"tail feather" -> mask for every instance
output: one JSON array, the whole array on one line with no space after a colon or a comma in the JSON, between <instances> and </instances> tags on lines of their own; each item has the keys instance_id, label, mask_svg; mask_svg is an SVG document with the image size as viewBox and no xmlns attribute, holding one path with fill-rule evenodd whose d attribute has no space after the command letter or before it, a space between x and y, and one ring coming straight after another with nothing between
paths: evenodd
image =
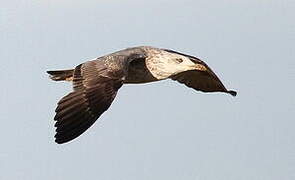
<instances>
[{"instance_id":1,"label":"tail feather","mask_svg":"<svg viewBox=\"0 0 295 180\"><path fill-rule=\"evenodd\" d=\"M51 71L47 71L47 72L50 76L49 75L50 79L51 79L55 81L72 81L73 79L73 77L74 69L69 69L71 70L61 70Z\"/></svg>"}]
</instances>

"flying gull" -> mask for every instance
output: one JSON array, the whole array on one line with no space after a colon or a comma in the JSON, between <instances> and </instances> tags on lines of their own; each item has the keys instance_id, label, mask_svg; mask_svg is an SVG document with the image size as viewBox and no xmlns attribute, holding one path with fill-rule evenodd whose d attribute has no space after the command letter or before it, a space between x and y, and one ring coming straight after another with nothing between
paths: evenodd
<instances>
[{"instance_id":1,"label":"flying gull","mask_svg":"<svg viewBox=\"0 0 295 180\"><path fill-rule=\"evenodd\" d=\"M68 142L78 137L84 132L109 108L119 89L124 84L132 84L145 83L163 80L169 78L184 84L189 87L202 92L224 92L236 96L236 92L231 90L227 90L214 72L210 69L208 65L198 58L171 50L145 46L140 46L126 49L88 61L79 65L73 69L65 70L47 71L53 81L70 81L73 85L73 91L60 100L56 109L56 114L54 118L56 127L55 142L60 144Z\"/></svg>"}]
</instances>

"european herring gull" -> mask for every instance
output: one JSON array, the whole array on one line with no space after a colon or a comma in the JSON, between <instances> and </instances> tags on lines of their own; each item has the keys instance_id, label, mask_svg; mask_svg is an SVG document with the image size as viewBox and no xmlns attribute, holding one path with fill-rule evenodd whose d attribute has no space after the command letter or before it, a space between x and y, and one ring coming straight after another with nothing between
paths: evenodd
<instances>
[{"instance_id":1,"label":"european herring gull","mask_svg":"<svg viewBox=\"0 0 295 180\"><path fill-rule=\"evenodd\" d=\"M140 46L126 49L88 61L79 65L73 69L52 71L47 71L53 81L71 81L73 84L73 91L60 100L56 109L56 114L54 118L56 130L55 141L60 144L68 142L78 137L84 132L109 108L119 89L124 84L130 84L154 82L170 78L198 91L207 92L224 92L236 97L236 92L232 90L227 90L214 72L210 69L208 65L198 58L171 50L145 46Z\"/></svg>"}]
</instances>

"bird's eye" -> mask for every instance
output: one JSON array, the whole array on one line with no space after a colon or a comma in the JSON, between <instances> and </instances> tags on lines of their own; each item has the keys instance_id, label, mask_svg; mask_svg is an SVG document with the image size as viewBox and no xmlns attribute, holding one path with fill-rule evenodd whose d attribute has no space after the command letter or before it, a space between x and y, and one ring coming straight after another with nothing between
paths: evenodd
<instances>
[{"instance_id":1,"label":"bird's eye","mask_svg":"<svg viewBox=\"0 0 295 180\"><path fill-rule=\"evenodd\" d=\"M174 60L178 63L182 63L184 61L180 58L178 58Z\"/></svg>"}]
</instances>

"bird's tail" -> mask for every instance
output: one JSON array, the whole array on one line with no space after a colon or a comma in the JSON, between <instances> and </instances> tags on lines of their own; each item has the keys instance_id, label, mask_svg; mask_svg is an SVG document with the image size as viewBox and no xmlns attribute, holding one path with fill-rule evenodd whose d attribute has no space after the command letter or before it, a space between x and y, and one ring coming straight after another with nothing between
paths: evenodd
<instances>
[{"instance_id":1,"label":"bird's tail","mask_svg":"<svg viewBox=\"0 0 295 180\"><path fill-rule=\"evenodd\" d=\"M47 71L47 72L50 76L49 75L50 79L51 79L55 81L72 81L73 79L73 77L74 69L69 69L71 70L63 70Z\"/></svg>"}]
</instances>

